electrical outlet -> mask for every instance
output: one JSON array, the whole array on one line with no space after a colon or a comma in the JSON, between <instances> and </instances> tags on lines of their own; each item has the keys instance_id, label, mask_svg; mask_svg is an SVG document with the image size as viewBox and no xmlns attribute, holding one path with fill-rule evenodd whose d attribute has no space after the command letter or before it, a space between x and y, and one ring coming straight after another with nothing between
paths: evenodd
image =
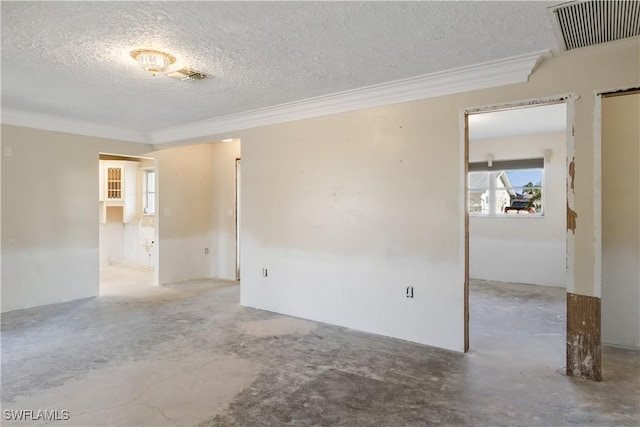
<instances>
[{"instance_id":1,"label":"electrical outlet","mask_svg":"<svg viewBox=\"0 0 640 427\"><path fill-rule=\"evenodd\" d=\"M412 298L414 297L414 293L413 286L408 286L406 289L406 297L408 298Z\"/></svg>"},{"instance_id":2,"label":"electrical outlet","mask_svg":"<svg viewBox=\"0 0 640 427\"><path fill-rule=\"evenodd\" d=\"M267 268L263 268L262 271L263 278L264 277L268 277L268 272Z\"/></svg>"},{"instance_id":3,"label":"electrical outlet","mask_svg":"<svg viewBox=\"0 0 640 427\"><path fill-rule=\"evenodd\" d=\"M209 248L204 248L204 253L205 255L209 254Z\"/></svg>"}]
</instances>

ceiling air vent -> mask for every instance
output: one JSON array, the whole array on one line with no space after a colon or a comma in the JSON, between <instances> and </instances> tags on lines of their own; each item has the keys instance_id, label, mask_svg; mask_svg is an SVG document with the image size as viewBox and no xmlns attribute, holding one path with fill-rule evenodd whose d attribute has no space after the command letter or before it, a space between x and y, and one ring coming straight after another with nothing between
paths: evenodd
<instances>
[{"instance_id":1,"label":"ceiling air vent","mask_svg":"<svg viewBox=\"0 0 640 427\"><path fill-rule=\"evenodd\" d=\"M608 42L632 37L640 36L640 1L576 1L562 4L549 8L556 35L563 50L569 50Z\"/></svg>"},{"instance_id":2,"label":"ceiling air vent","mask_svg":"<svg viewBox=\"0 0 640 427\"><path fill-rule=\"evenodd\" d=\"M209 77L205 74L188 68L183 68L178 70L166 73L167 76L181 80L201 80Z\"/></svg>"}]
</instances>

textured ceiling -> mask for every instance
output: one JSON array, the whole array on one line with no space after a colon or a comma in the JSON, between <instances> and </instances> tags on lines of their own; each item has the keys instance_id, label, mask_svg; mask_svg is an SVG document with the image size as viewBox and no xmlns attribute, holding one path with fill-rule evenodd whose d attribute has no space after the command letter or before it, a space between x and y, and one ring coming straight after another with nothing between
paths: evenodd
<instances>
[{"instance_id":1,"label":"textured ceiling","mask_svg":"<svg viewBox=\"0 0 640 427\"><path fill-rule=\"evenodd\" d=\"M2 108L73 119L138 131L145 131L227 115L433 72L549 49L557 49L547 11L550 2L170 2L3 2L1 6L2 22ZM154 77L142 71L129 54L132 50L145 47L164 50L178 57L175 67L190 66L213 76L207 80L183 82L159 75Z\"/></svg>"}]
</instances>

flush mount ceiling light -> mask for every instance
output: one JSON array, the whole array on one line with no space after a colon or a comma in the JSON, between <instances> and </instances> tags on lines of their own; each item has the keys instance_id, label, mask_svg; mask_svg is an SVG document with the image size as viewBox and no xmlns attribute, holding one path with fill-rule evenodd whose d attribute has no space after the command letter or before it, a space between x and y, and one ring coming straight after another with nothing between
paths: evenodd
<instances>
[{"instance_id":1,"label":"flush mount ceiling light","mask_svg":"<svg viewBox=\"0 0 640 427\"><path fill-rule=\"evenodd\" d=\"M139 49L131 52L131 56L135 59L144 70L154 74L164 72L168 66L176 62L176 58L168 53L151 49Z\"/></svg>"}]
</instances>

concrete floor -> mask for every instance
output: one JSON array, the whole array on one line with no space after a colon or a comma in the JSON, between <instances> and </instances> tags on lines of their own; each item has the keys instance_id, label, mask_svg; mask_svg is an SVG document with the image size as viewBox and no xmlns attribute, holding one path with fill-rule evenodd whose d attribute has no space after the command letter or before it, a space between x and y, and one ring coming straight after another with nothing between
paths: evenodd
<instances>
[{"instance_id":1,"label":"concrete floor","mask_svg":"<svg viewBox=\"0 0 640 427\"><path fill-rule=\"evenodd\" d=\"M640 425L640 356L638 352L604 347L603 383L568 378L562 374L564 363L565 299L562 289L483 282L471 283L471 352L465 355L342 328L239 307L239 286L234 282L216 280L194 281L162 287L149 287L149 274L133 271L126 280L118 269L106 270L103 297L7 313L2 316L2 425L44 425L48 423L6 421L6 409L69 411L70 420L53 422L49 425L98 426L146 425L157 426L380 425L468 425L479 426Z\"/></svg>"}]
</instances>

